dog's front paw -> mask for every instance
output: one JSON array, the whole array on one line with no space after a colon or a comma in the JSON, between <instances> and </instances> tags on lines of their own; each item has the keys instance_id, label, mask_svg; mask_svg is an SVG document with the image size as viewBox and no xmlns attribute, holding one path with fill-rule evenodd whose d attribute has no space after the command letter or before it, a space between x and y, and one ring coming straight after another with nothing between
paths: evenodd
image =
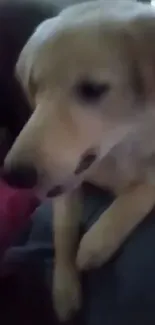
<instances>
[{"instance_id":1,"label":"dog's front paw","mask_svg":"<svg viewBox=\"0 0 155 325\"><path fill-rule=\"evenodd\" d=\"M114 227L109 227L109 225L105 224L105 228L102 224L102 227L99 222L96 222L92 227L84 236L81 241L78 252L77 257L77 265L78 269L83 270L87 270L91 268L99 267L100 266L108 260L114 253L118 248L120 244L118 236L115 234L115 230Z\"/></svg>"},{"instance_id":2,"label":"dog's front paw","mask_svg":"<svg viewBox=\"0 0 155 325\"><path fill-rule=\"evenodd\" d=\"M53 282L53 301L55 309L55 310L60 321L66 321L76 312L80 309L81 303L81 289L78 277L78 274L75 268L71 266L64 266L60 265L62 266L56 266L55 268Z\"/></svg>"}]
</instances>

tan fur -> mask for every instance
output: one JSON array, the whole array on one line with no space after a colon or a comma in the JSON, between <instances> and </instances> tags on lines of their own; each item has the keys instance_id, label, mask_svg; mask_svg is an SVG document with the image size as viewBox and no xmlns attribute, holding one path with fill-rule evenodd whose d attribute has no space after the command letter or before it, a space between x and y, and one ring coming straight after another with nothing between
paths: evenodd
<instances>
[{"instance_id":1,"label":"tan fur","mask_svg":"<svg viewBox=\"0 0 155 325\"><path fill-rule=\"evenodd\" d=\"M37 168L39 176L37 190L45 195L52 186L63 184L67 190L63 197L54 199L54 221L56 258L54 278L54 289L53 294L55 306L60 319L65 319L80 306L80 290L76 265L81 269L97 266L108 260L133 229L146 215L153 207L155 200L155 11L150 6L122 1L115 7L101 1L95 1L70 8L64 11L56 18L46 21L37 28L20 55L17 65L17 74L21 81L34 110L31 118L22 131L6 159L6 167L24 163L33 164ZM76 264L75 257L79 218L73 203L75 198L76 204L80 203L76 197L76 190L83 180L88 180L99 186L109 186L118 196L116 200L108 210L102 215L97 223L85 235L80 244ZM74 95L73 88L83 78L109 83L110 92L96 105L81 104ZM85 172L78 176L73 174L84 152L95 147L99 155L97 161Z\"/></svg>"}]
</instances>

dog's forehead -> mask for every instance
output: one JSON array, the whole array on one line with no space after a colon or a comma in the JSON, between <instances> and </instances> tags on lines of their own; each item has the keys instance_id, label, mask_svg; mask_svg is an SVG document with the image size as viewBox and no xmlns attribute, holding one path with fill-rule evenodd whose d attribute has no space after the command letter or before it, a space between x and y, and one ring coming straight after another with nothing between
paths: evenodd
<instances>
[{"instance_id":1,"label":"dog's forehead","mask_svg":"<svg viewBox=\"0 0 155 325\"><path fill-rule=\"evenodd\" d=\"M73 73L77 74L81 70L83 73L98 70L104 70L104 74L108 70L115 75L123 65L123 61L120 56L122 52L124 41L124 32L129 21L139 13L140 9L139 7L129 4L123 7L122 4L115 8L113 8L103 1L92 2L68 9L63 12L57 17L44 22L37 30L32 40L32 47L35 47L34 67L37 67L36 71L36 79L38 79L40 74L44 73L44 75L51 77L59 74L62 79L62 73L67 77Z\"/></svg>"},{"instance_id":2,"label":"dog's forehead","mask_svg":"<svg viewBox=\"0 0 155 325\"><path fill-rule=\"evenodd\" d=\"M73 62L81 63L87 59L84 63L86 64L93 60L103 58L101 59L107 58L110 54L111 47L115 48L114 41L114 36L108 29L106 30L102 24L98 25L99 26L93 25L82 25L78 25L70 27L65 28L57 33L54 37L50 37L45 44L40 47L40 54L44 54L46 58L51 60L54 64L59 61L64 61L70 58L70 64L73 60Z\"/></svg>"},{"instance_id":3,"label":"dog's forehead","mask_svg":"<svg viewBox=\"0 0 155 325\"><path fill-rule=\"evenodd\" d=\"M39 46L36 56L34 66L38 67L32 71L36 71L36 79L39 79L39 74L42 75L42 73L52 79L56 78L56 76L62 79L65 78L77 78L81 76L93 76L97 75L98 79L103 72L105 77L114 70L114 75L122 66L122 60L120 60L120 44L123 44L120 40L121 35L117 36L115 32L110 29L102 23L94 24L84 24L77 24L71 27L65 27L55 32L55 35L49 35L48 39Z\"/></svg>"}]
</instances>

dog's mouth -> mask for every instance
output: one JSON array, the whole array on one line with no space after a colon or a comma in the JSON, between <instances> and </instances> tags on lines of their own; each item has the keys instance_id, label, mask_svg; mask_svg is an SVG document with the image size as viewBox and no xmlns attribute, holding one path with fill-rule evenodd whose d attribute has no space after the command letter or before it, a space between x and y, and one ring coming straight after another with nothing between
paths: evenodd
<instances>
[{"instance_id":1,"label":"dog's mouth","mask_svg":"<svg viewBox=\"0 0 155 325\"><path fill-rule=\"evenodd\" d=\"M62 195L66 193L68 193L74 190L80 186L82 185L83 179L82 174L80 178L80 175L77 179L76 175L75 177L71 177L68 181L67 180L64 184L58 185L55 186L48 191L47 192L46 197L51 198L55 198Z\"/></svg>"},{"instance_id":2,"label":"dog's mouth","mask_svg":"<svg viewBox=\"0 0 155 325\"><path fill-rule=\"evenodd\" d=\"M89 169L90 166L96 161L97 157L97 150L93 148L85 153L82 157L75 171L74 172L74 177L72 177L66 182L65 186L61 185L58 185L53 188L49 191L48 190L47 196L53 198L51 197L56 197L61 195L65 193L67 191L73 189L79 185L81 183L82 179L80 175L80 174ZM78 179L77 181L77 177L78 175ZM76 182L75 180L76 178Z\"/></svg>"},{"instance_id":3,"label":"dog's mouth","mask_svg":"<svg viewBox=\"0 0 155 325\"><path fill-rule=\"evenodd\" d=\"M64 194L65 190L65 189L62 185L58 185L56 186L49 191L48 190L47 197L53 198L61 195Z\"/></svg>"},{"instance_id":4,"label":"dog's mouth","mask_svg":"<svg viewBox=\"0 0 155 325\"><path fill-rule=\"evenodd\" d=\"M48 191L46 196L49 198L55 198L71 191L76 189L82 182L80 179L77 181L71 181L67 183L64 185L58 185L54 187Z\"/></svg>"}]
</instances>

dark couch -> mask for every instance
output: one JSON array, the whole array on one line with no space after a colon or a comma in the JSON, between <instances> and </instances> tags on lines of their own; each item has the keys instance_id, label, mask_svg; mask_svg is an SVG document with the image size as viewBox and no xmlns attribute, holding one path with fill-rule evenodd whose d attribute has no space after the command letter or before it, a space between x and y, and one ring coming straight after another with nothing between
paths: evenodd
<instances>
[{"instance_id":1,"label":"dark couch","mask_svg":"<svg viewBox=\"0 0 155 325\"><path fill-rule=\"evenodd\" d=\"M30 111L29 105L25 97L19 84L14 75L14 69L19 53L37 25L45 19L57 14L57 9L51 5L51 6L37 4L37 2L33 3L33 1L7 0L1 0L0 3L0 164L3 160L3 157L10 146L29 117ZM2 133L4 136L4 128L5 130L5 136L2 140ZM3 128L3 132L1 133L2 128Z\"/></svg>"}]
</instances>

